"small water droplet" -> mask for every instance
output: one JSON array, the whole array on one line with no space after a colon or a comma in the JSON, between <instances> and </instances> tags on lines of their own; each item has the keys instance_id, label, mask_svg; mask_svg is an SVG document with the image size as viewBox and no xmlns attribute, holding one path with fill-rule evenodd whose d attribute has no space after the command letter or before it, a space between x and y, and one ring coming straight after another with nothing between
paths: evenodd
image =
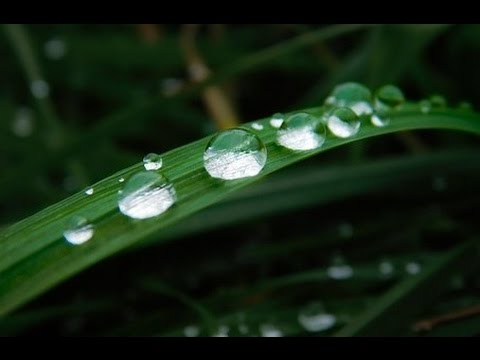
<instances>
[{"instance_id":1,"label":"small water droplet","mask_svg":"<svg viewBox=\"0 0 480 360\"><path fill-rule=\"evenodd\" d=\"M332 265L327 268L327 273L330 278L337 280L342 280L347 279L353 276L353 268L345 262L344 258L341 256L335 256L332 262Z\"/></svg>"},{"instance_id":2,"label":"small water droplet","mask_svg":"<svg viewBox=\"0 0 480 360\"><path fill-rule=\"evenodd\" d=\"M43 99L47 97L48 97L50 89L48 84L46 81L42 80L36 80L31 83L30 89L34 97L38 99Z\"/></svg>"},{"instance_id":3,"label":"small water droplet","mask_svg":"<svg viewBox=\"0 0 480 360\"><path fill-rule=\"evenodd\" d=\"M271 117L270 122L269 122L272 127L278 129L280 128L284 121L284 115L280 113L276 113Z\"/></svg>"},{"instance_id":4,"label":"small water droplet","mask_svg":"<svg viewBox=\"0 0 480 360\"><path fill-rule=\"evenodd\" d=\"M415 262L410 262L405 265L405 271L410 274L413 275L418 274L421 270L421 266L419 263Z\"/></svg>"},{"instance_id":5,"label":"small water droplet","mask_svg":"<svg viewBox=\"0 0 480 360\"><path fill-rule=\"evenodd\" d=\"M341 223L338 228L339 236L343 238L349 238L353 236L353 226L349 223Z\"/></svg>"},{"instance_id":6,"label":"small water droplet","mask_svg":"<svg viewBox=\"0 0 480 360\"><path fill-rule=\"evenodd\" d=\"M437 191L438 192L442 192L446 190L448 186L448 184L446 178L442 176L436 176L433 178L432 185L433 190Z\"/></svg>"},{"instance_id":7,"label":"small water droplet","mask_svg":"<svg viewBox=\"0 0 480 360\"><path fill-rule=\"evenodd\" d=\"M161 168L163 164L163 160L162 160L161 156L155 153L148 153L143 159L144 168L148 171L155 170L157 170Z\"/></svg>"},{"instance_id":8,"label":"small water droplet","mask_svg":"<svg viewBox=\"0 0 480 360\"><path fill-rule=\"evenodd\" d=\"M261 131L259 130L263 130L263 128L264 128L262 124L258 123L254 122L256 123L252 123L251 126L253 129L257 130Z\"/></svg>"},{"instance_id":9,"label":"small water droplet","mask_svg":"<svg viewBox=\"0 0 480 360\"><path fill-rule=\"evenodd\" d=\"M205 150L203 157L205 169L211 177L226 180L231 180L254 176L258 175L265 165L267 158L267 151L265 146L258 136L248 130L242 129L229 129L220 132L210 140Z\"/></svg>"},{"instance_id":10,"label":"small water droplet","mask_svg":"<svg viewBox=\"0 0 480 360\"><path fill-rule=\"evenodd\" d=\"M360 128L360 123L359 119L355 113L351 109L344 107L333 109L333 111L328 115L327 125L332 134L338 137L342 138L346 138L351 137L357 134Z\"/></svg>"},{"instance_id":11,"label":"small water droplet","mask_svg":"<svg viewBox=\"0 0 480 360\"><path fill-rule=\"evenodd\" d=\"M450 285L451 289L456 290L460 290L464 288L465 286L465 280L463 276L459 274L455 275L453 275L450 279Z\"/></svg>"},{"instance_id":12,"label":"small water droplet","mask_svg":"<svg viewBox=\"0 0 480 360\"><path fill-rule=\"evenodd\" d=\"M383 127L389 124L390 123L390 119L386 117L380 115L376 113L373 113L370 118L372 125L376 126L377 127Z\"/></svg>"},{"instance_id":13,"label":"small water droplet","mask_svg":"<svg viewBox=\"0 0 480 360\"><path fill-rule=\"evenodd\" d=\"M432 95L429 100L430 100L431 107L437 109L445 108L447 104L447 102L445 98L443 96L435 94L436 95Z\"/></svg>"},{"instance_id":14,"label":"small water droplet","mask_svg":"<svg viewBox=\"0 0 480 360\"><path fill-rule=\"evenodd\" d=\"M166 96L172 96L179 92L183 86L184 84L183 80L178 79L174 78L166 78L168 79L163 79L160 84L162 94Z\"/></svg>"},{"instance_id":15,"label":"small water droplet","mask_svg":"<svg viewBox=\"0 0 480 360\"><path fill-rule=\"evenodd\" d=\"M302 327L306 330L310 332L318 332L326 330L334 326L337 320L334 314L326 313L323 304L320 302L313 302L308 305L303 309L299 313L298 317L298 321Z\"/></svg>"},{"instance_id":16,"label":"small water droplet","mask_svg":"<svg viewBox=\"0 0 480 360\"><path fill-rule=\"evenodd\" d=\"M283 335L283 333L279 328L272 324L267 324L269 323L265 324L261 324L260 327L260 332L262 337L282 337Z\"/></svg>"},{"instance_id":17,"label":"small water droplet","mask_svg":"<svg viewBox=\"0 0 480 360\"><path fill-rule=\"evenodd\" d=\"M85 194L90 195L92 195L94 193L94 189L91 187L85 190Z\"/></svg>"},{"instance_id":18,"label":"small water droplet","mask_svg":"<svg viewBox=\"0 0 480 360\"><path fill-rule=\"evenodd\" d=\"M471 103L464 101L463 101L458 104L458 108L461 110L468 111L472 111L473 109L473 107Z\"/></svg>"},{"instance_id":19,"label":"small water droplet","mask_svg":"<svg viewBox=\"0 0 480 360\"><path fill-rule=\"evenodd\" d=\"M325 103L333 107L346 107L350 109L358 116L365 115L370 115L373 111L372 104L372 97L371 92L368 88L361 84L353 82L348 82L335 87L331 95L327 99Z\"/></svg>"},{"instance_id":20,"label":"small water droplet","mask_svg":"<svg viewBox=\"0 0 480 360\"><path fill-rule=\"evenodd\" d=\"M27 137L31 135L34 129L33 112L27 107L20 107L16 112L13 120L11 126L12 131L16 136L21 137Z\"/></svg>"},{"instance_id":21,"label":"small water droplet","mask_svg":"<svg viewBox=\"0 0 480 360\"><path fill-rule=\"evenodd\" d=\"M391 85L385 85L378 89L375 94L375 106L376 110L381 112L397 108L405 102L405 98L403 92L397 86Z\"/></svg>"},{"instance_id":22,"label":"small water droplet","mask_svg":"<svg viewBox=\"0 0 480 360\"><path fill-rule=\"evenodd\" d=\"M423 113L429 113L431 110L431 106L432 108L430 101L424 99L419 102L420 111Z\"/></svg>"},{"instance_id":23,"label":"small water droplet","mask_svg":"<svg viewBox=\"0 0 480 360\"><path fill-rule=\"evenodd\" d=\"M45 43L44 50L46 57L53 60L58 60L65 56L66 50L66 46L64 41L59 39L51 39Z\"/></svg>"},{"instance_id":24,"label":"small water droplet","mask_svg":"<svg viewBox=\"0 0 480 360\"><path fill-rule=\"evenodd\" d=\"M324 104L327 106L334 106L336 100L334 96L328 96L325 100Z\"/></svg>"},{"instance_id":25,"label":"small water droplet","mask_svg":"<svg viewBox=\"0 0 480 360\"><path fill-rule=\"evenodd\" d=\"M119 193L118 205L121 212L127 216L136 219L145 219L160 215L170 208L176 202L176 193L172 184L162 175L158 173L150 171L143 171L132 176L125 184L123 188Z\"/></svg>"},{"instance_id":26,"label":"small water droplet","mask_svg":"<svg viewBox=\"0 0 480 360\"><path fill-rule=\"evenodd\" d=\"M244 324L240 324L239 326L238 324L238 331L243 335L247 335L249 333L249 329L248 325Z\"/></svg>"},{"instance_id":27,"label":"small water droplet","mask_svg":"<svg viewBox=\"0 0 480 360\"><path fill-rule=\"evenodd\" d=\"M321 147L325 141L326 135L325 127L321 119L307 113L298 113L288 117L283 123L277 133L277 142L278 144L291 150L303 151L312 150Z\"/></svg>"},{"instance_id":28,"label":"small water droplet","mask_svg":"<svg viewBox=\"0 0 480 360\"><path fill-rule=\"evenodd\" d=\"M387 276L392 274L394 270L394 267L392 263L388 261L384 260L385 261L381 261L379 265L379 272L383 275Z\"/></svg>"},{"instance_id":29,"label":"small water droplet","mask_svg":"<svg viewBox=\"0 0 480 360\"><path fill-rule=\"evenodd\" d=\"M184 328L184 335L187 337L196 337L199 335L200 331L198 327L198 326L193 325L189 325Z\"/></svg>"},{"instance_id":30,"label":"small water droplet","mask_svg":"<svg viewBox=\"0 0 480 360\"><path fill-rule=\"evenodd\" d=\"M229 329L229 327L225 325L220 325L217 330L212 336L213 337L228 337Z\"/></svg>"},{"instance_id":31,"label":"small water droplet","mask_svg":"<svg viewBox=\"0 0 480 360\"><path fill-rule=\"evenodd\" d=\"M122 177L120 178L119 178L118 182L122 183L123 182L126 180Z\"/></svg>"},{"instance_id":32,"label":"small water droplet","mask_svg":"<svg viewBox=\"0 0 480 360\"><path fill-rule=\"evenodd\" d=\"M63 233L64 238L70 243L74 245L78 245L82 244L91 239L94 233L94 229L93 225L89 224L87 220L83 217L77 215L72 217L69 221L66 229Z\"/></svg>"}]
</instances>

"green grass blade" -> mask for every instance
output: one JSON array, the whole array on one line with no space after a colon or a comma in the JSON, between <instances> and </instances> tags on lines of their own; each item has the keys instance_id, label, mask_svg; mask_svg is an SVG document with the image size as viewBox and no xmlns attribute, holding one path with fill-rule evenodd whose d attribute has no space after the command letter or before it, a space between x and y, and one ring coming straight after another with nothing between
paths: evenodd
<instances>
[{"instance_id":1,"label":"green grass blade","mask_svg":"<svg viewBox=\"0 0 480 360\"><path fill-rule=\"evenodd\" d=\"M448 277L454 270L460 273L469 273L478 260L478 239L459 246L444 254L419 274L400 283L382 297L365 312L336 334L336 336L378 336L393 335L404 332L416 315L443 292L448 289Z\"/></svg>"},{"instance_id":2,"label":"green grass blade","mask_svg":"<svg viewBox=\"0 0 480 360\"><path fill-rule=\"evenodd\" d=\"M0 314L5 314L76 273L119 251L147 238L160 235L160 230L165 229L208 206L216 203L237 191L280 169L324 151L358 140L404 130L436 128L441 129L451 129L480 133L480 119L478 114L454 110L433 111L428 114L421 114L415 106L406 106L405 110L391 115L391 123L388 127L376 128L366 122L356 137L345 139L328 137L323 147L314 151L292 152L275 144L276 130L270 127L267 119L259 120L266 128L259 134L268 149L268 162L258 177L228 182L215 181L204 171L202 156L208 137L163 154L164 166L161 171L174 183L178 196L177 204L160 217L141 221L132 221L117 211L117 193L121 185L117 180L122 176L126 178L143 168L141 163L121 171L93 185L96 195L86 196L82 191L10 227L0 235ZM95 237L86 244L76 247L69 246L63 241L62 234L68 220L75 214L86 216L96 227ZM322 114L322 108L308 109L313 113Z\"/></svg>"}]
</instances>

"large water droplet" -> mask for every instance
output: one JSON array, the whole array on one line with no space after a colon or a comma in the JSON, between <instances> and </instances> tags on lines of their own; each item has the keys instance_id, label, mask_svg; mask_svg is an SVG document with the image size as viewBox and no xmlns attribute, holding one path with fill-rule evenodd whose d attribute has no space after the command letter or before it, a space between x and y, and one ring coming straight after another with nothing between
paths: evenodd
<instances>
[{"instance_id":1,"label":"large water droplet","mask_svg":"<svg viewBox=\"0 0 480 360\"><path fill-rule=\"evenodd\" d=\"M353 273L353 269L350 265L346 264L345 259L341 256L335 256L332 262L332 265L327 268L327 273L330 278L337 280L343 280L352 277Z\"/></svg>"},{"instance_id":2,"label":"large water droplet","mask_svg":"<svg viewBox=\"0 0 480 360\"><path fill-rule=\"evenodd\" d=\"M152 170L157 170L161 168L163 164L163 161L160 155L153 153L148 153L143 159L144 168L149 171Z\"/></svg>"},{"instance_id":3,"label":"large water droplet","mask_svg":"<svg viewBox=\"0 0 480 360\"><path fill-rule=\"evenodd\" d=\"M31 110L27 107L22 107L17 110L14 118L11 125L12 132L19 137L27 137L31 135L33 131L34 125L33 118L33 114Z\"/></svg>"},{"instance_id":4,"label":"large water droplet","mask_svg":"<svg viewBox=\"0 0 480 360\"><path fill-rule=\"evenodd\" d=\"M335 87L331 95L327 99L325 103L328 107L346 107L351 109L357 116L366 115L370 115L373 111L371 103L372 103L372 96L370 91L368 88L361 84L353 82L348 82Z\"/></svg>"},{"instance_id":5,"label":"large water droplet","mask_svg":"<svg viewBox=\"0 0 480 360\"><path fill-rule=\"evenodd\" d=\"M325 141L326 135L325 127L321 119L307 113L298 113L288 117L283 123L277 133L277 143L282 146L292 150L304 151L311 150L321 147Z\"/></svg>"},{"instance_id":6,"label":"large water droplet","mask_svg":"<svg viewBox=\"0 0 480 360\"><path fill-rule=\"evenodd\" d=\"M284 121L284 115L280 113L273 114L269 122L271 126L277 129L280 128Z\"/></svg>"},{"instance_id":7,"label":"large water droplet","mask_svg":"<svg viewBox=\"0 0 480 360\"><path fill-rule=\"evenodd\" d=\"M266 323L267 324L261 324L260 327L260 332L262 337L281 337L283 336L283 332L276 326L275 325Z\"/></svg>"},{"instance_id":8,"label":"large water droplet","mask_svg":"<svg viewBox=\"0 0 480 360\"><path fill-rule=\"evenodd\" d=\"M66 47L65 42L59 39L51 39L45 43L44 49L45 55L49 58L53 60L58 60L65 56L66 51Z\"/></svg>"},{"instance_id":9,"label":"large water droplet","mask_svg":"<svg viewBox=\"0 0 480 360\"><path fill-rule=\"evenodd\" d=\"M250 131L243 129L229 129L219 133L211 139L206 148L203 157L205 170L213 177L224 180L231 180L252 177L258 175L265 165L267 158L267 151L265 146L258 136Z\"/></svg>"},{"instance_id":10,"label":"large water droplet","mask_svg":"<svg viewBox=\"0 0 480 360\"><path fill-rule=\"evenodd\" d=\"M184 328L184 335L187 337L196 337L199 335L200 331L198 327L198 326L193 325L189 325Z\"/></svg>"},{"instance_id":11,"label":"large water droplet","mask_svg":"<svg viewBox=\"0 0 480 360\"><path fill-rule=\"evenodd\" d=\"M399 106L404 103L405 99L403 92L396 86L392 85L385 85L378 89L375 94L375 108L379 111L383 111L397 108Z\"/></svg>"},{"instance_id":12,"label":"large water droplet","mask_svg":"<svg viewBox=\"0 0 480 360\"><path fill-rule=\"evenodd\" d=\"M298 316L298 320L301 326L306 330L310 332L317 332L326 330L334 326L337 320L335 315L326 313L323 304L320 302L313 302L300 311Z\"/></svg>"},{"instance_id":13,"label":"large water droplet","mask_svg":"<svg viewBox=\"0 0 480 360\"><path fill-rule=\"evenodd\" d=\"M333 110L328 116L327 121L327 125L332 134L338 137L342 138L346 138L351 137L357 134L360 128L360 121L357 115L350 109L345 107L341 107Z\"/></svg>"},{"instance_id":14,"label":"large water droplet","mask_svg":"<svg viewBox=\"0 0 480 360\"><path fill-rule=\"evenodd\" d=\"M123 189L119 193L118 205L121 212L127 216L136 219L145 219L160 215L170 208L176 202L176 193L172 184L162 175L155 172L147 171L143 171L132 176L125 184Z\"/></svg>"},{"instance_id":15,"label":"large water droplet","mask_svg":"<svg viewBox=\"0 0 480 360\"><path fill-rule=\"evenodd\" d=\"M32 93L35 98L42 99L48 97L50 89L48 84L46 81L42 80L36 80L31 83L31 84L30 88Z\"/></svg>"},{"instance_id":16,"label":"large water droplet","mask_svg":"<svg viewBox=\"0 0 480 360\"><path fill-rule=\"evenodd\" d=\"M78 245L82 244L91 239L94 233L94 229L93 225L89 224L87 220L83 217L77 215L77 216L72 217L68 223L67 228L63 233L65 239L70 243L74 245Z\"/></svg>"}]
</instances>

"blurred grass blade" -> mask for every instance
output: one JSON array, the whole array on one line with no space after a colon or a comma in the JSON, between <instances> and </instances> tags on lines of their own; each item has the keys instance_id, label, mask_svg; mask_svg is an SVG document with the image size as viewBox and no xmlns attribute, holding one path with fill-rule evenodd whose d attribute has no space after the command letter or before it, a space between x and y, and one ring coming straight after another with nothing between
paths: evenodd
<instances>
[{"instance_id":1,"label":"blurred grass blade","mask_svg":"<svg viewBox=\"0 0 480 360\"><path fill-rule=\"evenodd\" d=\"M336 336L381 336L398 334L406 331L416 315L437 298L440 294L448 289L449 284L447 280L454 271L461 274L468 274L475 266L478 261L479 249L479 241L476 239L464 244L460 245L443 255L428 266L420 273L400 283L382 297L365 312L336 334Z\"/></svg>"},{"instance_id":2,"label":"blurred grass blade","mask_svg":"<svg viewBox=\"0 0 480 360\"><path fill-rule=\"evenodd\" d=\"M403 110L391 114L391 123L388 127L377 128L366 122L354 138L341 139L329 136L322 147L313 151L293 152L276 145L276 129L270 127L268 118L258 121L265 127L260 136L268 149L268 161L261 173L257 177L227 182L214 180L204 171L202 154L210 137L205 138L163 154L164 167L160 170L174 183L178 197L177 204L160 217L134 222L117 211L117 194L122 185L117 180L121 177L127 178L143 168L142 162L119 172L93 185L96 194L87 197L84 192L78 193L10 227L0 235L0 315L7 313L83 269L107 257L136 243L154 236L161 236L160 230L165 229L208 206L218 202L234 192L261 179L267 175L311 156L336 147L363 139L404 130L436 128L453 129L476 133L480 133L480 119L477 114L463 111L446 109L422 114L416 105L407 105ZM94 238L81 246L73 247L65 243L62 235L67 223L73 215L80 215L88 218L96 227ZM323 114L323 108L307 109L314 114Z\"/></svg>"}]
</instances>

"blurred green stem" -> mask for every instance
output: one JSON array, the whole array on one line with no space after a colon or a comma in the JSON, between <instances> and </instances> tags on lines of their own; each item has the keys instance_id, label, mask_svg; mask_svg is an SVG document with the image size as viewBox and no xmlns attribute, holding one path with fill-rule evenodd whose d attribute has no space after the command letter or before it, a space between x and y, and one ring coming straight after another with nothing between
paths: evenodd
<instances>
[{"instance_id":1,"label":"blurred green stem","mask_svg":"<svg viewBox=\"0 0 480 360\"><path fill-rule=\"evenodd\" d=\"M10 41L23 70L30 92L32 92L32 87L36 82L43 81L48 84L43 76L38 62L35 56L31 42L27 32L23 25L19 24L5 24L4 27L5 32ZM46 141L47 146L51 149L56 149L61 148L65 140L65 130L61 123L56 115L48 95L41 97L37 96L33 96L41 115L44 119L48 135Z\"/></svg>"}]
</instances>

